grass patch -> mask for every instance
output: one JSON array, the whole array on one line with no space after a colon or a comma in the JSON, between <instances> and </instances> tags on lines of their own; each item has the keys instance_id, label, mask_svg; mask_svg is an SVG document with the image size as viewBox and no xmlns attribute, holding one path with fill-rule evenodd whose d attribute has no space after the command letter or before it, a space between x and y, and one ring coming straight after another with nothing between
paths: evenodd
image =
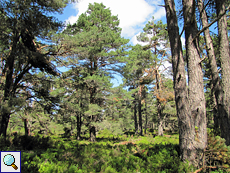
<instances>
[{"instance_id":1,"label":"grass patch","mask_svg":"<svg viewBox=\"0 0 230 173\"><path fill-rule=\"evenodd\" d=\"M115 138L111 136L105 136L105 134L100 134L96 142L92 143L85 139L81 141L71 138L72 139L57 137L59 136L46 137L39 135L27 137L23 136L18 136L13 139L8 139L8 145L3 149L8 151L13 150L22 151L22 172L26 173L39 172L56 172L60 173L65 172L99 172L103 173L110 172L181 172L185 169L182 162L180 162L178 151L178 136L176 135L169 137L158 137L146 136L134 137L120 136Z\"/></svg>"}]
</instances>

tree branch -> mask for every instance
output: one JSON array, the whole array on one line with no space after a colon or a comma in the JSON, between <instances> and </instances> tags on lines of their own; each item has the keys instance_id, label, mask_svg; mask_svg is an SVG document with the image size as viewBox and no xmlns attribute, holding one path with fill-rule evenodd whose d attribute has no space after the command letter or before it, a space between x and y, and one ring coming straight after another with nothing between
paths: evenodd
<instances>
[{"instance_id":1,"label":"tree branch","mask_svg":"<svg viewBox=\"0 0 230 173\"><path fill-rule=\"evenodd\" d=\"M17 76L15 81L14 84L13 89L13 93L16 89L16 87L19 81L21 80L25 73L27 73L30 68L31 70L32 66L28 64L26 66L21 73Z\"/></svg>"},{"instance_id":2,"label":"tree branch","mask_svg":"<svg viewBox=\"0 0 230 173\"><path fill-rule=\"evenodd\" d=\"M206 26L203 27L197 34L193 39L191 42L192 42L203 32L216 22L223 16L224 16L229 9L230 9L230 4L225 10L225 12L219 16L212 22Z\"/></svg>"}]
</instances>

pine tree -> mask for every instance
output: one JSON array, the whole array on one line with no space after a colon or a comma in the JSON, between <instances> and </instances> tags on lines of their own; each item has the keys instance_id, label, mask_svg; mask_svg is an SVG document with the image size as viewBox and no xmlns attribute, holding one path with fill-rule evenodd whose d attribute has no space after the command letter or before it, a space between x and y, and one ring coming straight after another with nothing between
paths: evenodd
<instances>
[{"instance_id":1,"label":"pine tree","mask_svg":"<svg viewBox=\"0 0 230 173\"><path fill-rule=\"evenodd\" d=\"M18 104L11 102L20 88L24 88L20 82L29 71L35 68L39 68L41 70L54 75L59 75L54 65L49 61L51 60L49 55L55 54L54 50L51 45L45 45L37 41L39 39L48 41L51 35L59 29L63 24L51 16L47 16L47 13L61 13L63 9L67 4L68 0L58 1L60 0L48 1L43 0L37 1L1 0L0 11L0 15L2 23L1 30L1 40L3 40L1 44L1 54L3 55L1 59L1 68L2 72L1 81L1 87L3 90L4 94L1 100L1 125L0 134L3 134L6 138L6 133L10 115L11 113L11 108Z\"/></svg>"},{"instance_id":2,"label":"pine tree","mask_svg":"<svg viewBox=\"0 0 230 173\"><path fill-rule=\"evenodd\" d=\"M158 124L158 135L163 135L163 118L164 120L163 111L163 107L157 93L161 92L162 88L161 73L159 68L160 68L167 59L167 53L166 55L168 44L168 35L166 29L166 25L165 23L164 25L162 21L155 22L153 17L151 21L148 22L144 28L144 32L140 34L137 38L140 41L149 43L143 48L146 50L150 49L154 58L153 61L153 67L152 65L151 70L152 76L154 73L155 85L156 85L155 90L156 90L155 95L157 96Z\"/></svg>"},{"instance_id":3,"label":"pine tree","mask_svg":"<svg viewBox=\"0 0 230 173\"><path fill-rule=\"evenodd\" d=\"M143 100L143 92L142 92L145 85L151 83L152 79L151 76L144 76L145 72L145 69L149 68L151 65L151 55L150 51L146 50L143 50L143 47L139 45L135 45L137 46L133 46L129 53L129 57L127 59L126 64L122 69L122 74L124 78L124 85L129 87L129 90L134 90L133 96L134 98L133 105L134 103L134 115L135 131L136 135L139 128L139 134L143 136L142 121L142 105L141 101ZM137 112L138 110L139 120L139 125L138 127L137 118Z\"/></svg>"},{"instance_id":4,"label":"pine tree","mask_svg":"<svg viewBox=\"0 0 230 173\"><path fill-rule=\"evenodd\" d=\"M108 77L112 75L111 73L119 69L114 68L113 64L119 65L122 60L124 54L125 55L124 49L124 45L128 43L129 40L120 37L121 29L117 26L119 25L119 21L117 17L112 15L110 9L106 8L103 4L94 3L89 5L87 12L81 14L78 20L75 24L71 25L69 24L61 36L64 40L63 39L62 43L68 45L69 54L73 60L77 58L79 65L84 68L80 76L84 76L83 81L87 91L88 97L88 109L84 112L85 120L87 120L90 133L90 140L95 142L96 136L96 129L92 122L98 121L99 113L102 109L100 107L103 103L104 97L103 93L106 89L110 87L110 83L108 81ZM76 67L76 64L71 64L75 67Z\"/></svg>"},{"instance_id":5,"label":"pine tree","mask_svg":"<svg viewBox=\"0 0 230 173\"><path fill-rule=\"evenodd\" d=\"M220 115L220 121L221 127L220 125L221 131L221 135L226 141L226 145L230 145L230 135L229 137L230 129L230 81L229 77L230 75L230 71L229 67L230 65L230 61L229 57L230 55L230 51L229 44L227 27L226 6L229 5L227 0L217 0L215 1L216 5L216 9L217 17L221 17L218 21L218 29L219 47L219 51L221 66L221 81L223 92L223 104L222 109Z\"/></svg>"},{"instance_id":6,"label":"pine tree","mask_svg":"<svg viewBox=\"0 0 230 173\"><path fill-rule=\"evenodd\" d=\"M185 161L187 159L191 164L194 160L193 155L194 146L193 145L195 130L192 125L191 118L191 112L189 103L188 98L188 92L186 84L185 65L183 57L182 46L180 38L177 16L174 0L165 0L165 6L167 21L167 25L169 37L172 56L173 72L174 87L175 95L176 106L178 119L179 131L179 143L180 149L181 159Z\"/></svg>"}]
</instances>

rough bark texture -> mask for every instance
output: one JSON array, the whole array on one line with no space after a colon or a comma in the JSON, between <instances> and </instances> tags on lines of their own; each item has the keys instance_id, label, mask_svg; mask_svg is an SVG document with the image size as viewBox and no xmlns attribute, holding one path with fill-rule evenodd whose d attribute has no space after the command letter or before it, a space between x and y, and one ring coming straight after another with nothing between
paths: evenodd
<instances>
[{"instance_id":1,"label":"rough bark texture","mask_svg":"<svg viewBox=\"0 0 230 173\"><path fill-rule=\"evenodd\" d=\"M227 24L226 15L223 15L218 21L218 25L219 45L219 52L221 64L221 76L222 80L223 98L223 110L220 119L221 119L220 124L221 122L221 137L225 138L227 146L228 145L230 145L230 95L230 56L229 45L227 29ZM216 0L216 5L217 17L224 13L225 11L225 4L228 2L225 0Z\"/></svg>"},{"instance_id":2,"label":"rough bark texture","mask_svg":"<svg viewBox=\"0 0 230 173\"><path fill-rule=\"evenodd\" d=\"M215 97L214 103L216 103L216 109L214 106L214 110L217 109L218 115L217 115L215 110L214 115L214 119L215 127L218 128L220 127L219 120L219 119L222 115L223 109L223 91L221 85L220 79L217 66L216 59L214 51L213 42L211 38L209 29L208 27L205 31L204 29L204 36L206 45L206 49L208 57L210 67L211 77L212 82L211 85L212 86L211 89ZM202 0L198 0L198 9L199 9L202 22L203 28L207 27L209 25L206 12L204 6L203 2Z\"/></svg>"},{"instance_id":3,"label":"rough bark texture","mask_svg":"<svg viewBox=\"0 0 230 173\"><path fill-rule=\"evenodd\" d=\"M166 15L167 19L167 24L171 50L172 56L173 73L174 83L174 88L176 105L179 127L179 141L181 160L185 161L186 159L192 163L195 159L195 151L194 140L195 132L194 125L191 121L191 113L188 98L188 93L186 83L185 68L182 52L182 47L180 38L179 34L179 30L176 13L174 0L164 0L165 2Z\"/></svg>"},{"instance_id":4,"label":"rough bark texture","mask_svg":"<svg viewBox=\"0 0 230 173\"><path fill-rule=\"evenodd\" d=\"M196 129L195 143L196 151L196 156L198 159L195 165L199 166L198 165L203 162L199 156L203 152L206 147L207 143L207 139L206 118L206 112L205 101L203 81L203 76L202 69L200 61L201 61L199 53L199 43L198 38L195 38L198 32L196 19L195 12L195 1L187 0L183 0L183 11L185 26L186 53L187 64L188 68L189 84L189 101L192 115L192 119Z\"/></svg>"}]
</instances>

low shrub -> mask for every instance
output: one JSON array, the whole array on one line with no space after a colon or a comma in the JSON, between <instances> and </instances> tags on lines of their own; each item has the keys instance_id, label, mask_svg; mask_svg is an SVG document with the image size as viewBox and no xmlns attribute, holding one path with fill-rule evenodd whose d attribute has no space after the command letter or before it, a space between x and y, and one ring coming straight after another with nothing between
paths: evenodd
<instances>
[{"instance_id":1,"label":"low shrub","mask_svg":"<svg viewBox=\"0 0 230 173\"><path fill-rule=\"evenodd\" d=\"M178 152L178 140L176 145L174 142L175 138L159 137L155 138L149 137L130 138L125 141L115 140L108 140L104 137L102 141L92 143L88 141L79 141L74 139L68 140L66 138L56 137L43 137L39 135L34 137L30 137L26 139L22 135L16 138L21 141L17 146L22 152L22 173L41 172L56 172L60 173L65 172L99 172L103 173L112 172L125 172L129 173L138 172L186 172L186 167L180 160ZM33 142L33 150L29 150L28 148L24 148L19 145L26 145L23 143L27 140ZM6 149L11 150L14 144L10 144L12 145ZM104 135L109 133L104 131ZM171 144L170 141L174 141Z\"/></svg>"}]
</instances>

